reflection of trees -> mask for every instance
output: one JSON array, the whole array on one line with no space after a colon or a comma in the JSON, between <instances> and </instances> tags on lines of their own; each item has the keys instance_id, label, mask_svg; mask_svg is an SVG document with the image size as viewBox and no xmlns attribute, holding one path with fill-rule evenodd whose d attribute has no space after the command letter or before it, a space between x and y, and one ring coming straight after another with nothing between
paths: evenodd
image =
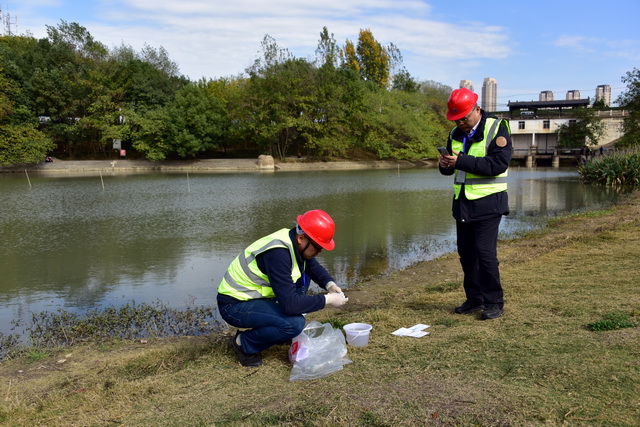
<instances>
[{"instance_id":1,"label":"reflection of trees","mask_svg":"<svg viewBox=\"0 0 640 427\"><path fill-rule=\"evenodd\" d=\"M563 212L569 211L608 202L611 198L611 194L599 187L579 184L571 180L559 180L525 179L511 187L509 193L511 208L514 214L521 216L555 216Z\"/></svg>"},{"instance_id":2,"label":"reflection of trees","mask_svg":"<svg viewBox=\"0 0 640 427\"><path fill-rule=\"evenodd\" d=\"M89 305L100 299L102 295L123 281L135 284L147 275L163 277L170 281L176 265L175 256L183 252L182 248L187 242L175 238L150 235L145 236L144 229L139 229L143 234L133 238L125 225L117 219L96 222L52 223L46 221L16 224L17 229L29 228L29 235L18 237L22 242L17 248L27 244L26 251L13 251L5 260L6 264L3 268L3 292L16 292L27 285L30 292L52 290L63 290L70 300L78 299ZM150 217L148 224L152 227L164 222L159 218ZM142 226L140 218L131 221L134 228ZM47 236L45 243L39 236Z\"/></svg>"},{"instance_id":3,"label":"reflection of trees","mask_svg":"<svg viewBox=\"0 0 640 427\"><path fill-rule=\"evenodd\" d=\"M426 191L392 193L372 190L335 198L329 203L335 206L336 217L339 222L336 238L336 253L326 253L322 255L333 274L342 281L351 283L365 277L387 273L397 268L408 257L413 257L410 263L426 258L426 246L433 234L447 233L453 225L450 216L449 198L445 195L434 194ZM415 247L425 249L423 253L416 254ZM440 196L445 198L444 204Z\"/></svg>"}]
</instances>

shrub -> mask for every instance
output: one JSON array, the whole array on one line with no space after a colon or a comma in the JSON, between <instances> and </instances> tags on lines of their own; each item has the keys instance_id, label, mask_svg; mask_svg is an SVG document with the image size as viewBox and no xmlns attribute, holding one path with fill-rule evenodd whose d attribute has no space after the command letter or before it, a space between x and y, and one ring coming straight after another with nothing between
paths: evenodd
<instances>
[{"instance_id":1,"label":"shrub","mask_svg":"<svg viewBox=\"0 0 640 427\"><path fill-rule=\"evenodd\" d=\"M578 167L579 174L584 181L588 183L593 183L615 187L631 186L636 187L640 186L640 150L637 149L626 152L619 152L606 156L595 158Z\"/></svg>"}]
</instances>

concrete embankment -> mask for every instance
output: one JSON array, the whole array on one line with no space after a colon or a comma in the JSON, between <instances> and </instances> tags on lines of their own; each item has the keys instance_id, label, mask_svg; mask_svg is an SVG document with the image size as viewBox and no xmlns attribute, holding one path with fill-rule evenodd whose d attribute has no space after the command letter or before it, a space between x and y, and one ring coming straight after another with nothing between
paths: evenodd
<instances>
[{"instance_id":1,"label":"concrete embankment","mask_svg":"<svg viewBox=\"0 0 640 427\"><path fill-rule=\"evenodd\" d=\"M96 172L107 172L111 173L124 172L148 172L157 171L168 172L175 171L198 172L240 172L326 170L386 169L407 168L435 165L435 162L382 161L346 161L324 162L310 162L296 159L282 162L275 162L271 159L214 159L171 161L128 160L124 159L112 160L83 160L79 161L54 159L54 162L25 165L0 167L0 173L25 173L23 171L47 174L60 174Z\"/></svg>"}]
</instances>

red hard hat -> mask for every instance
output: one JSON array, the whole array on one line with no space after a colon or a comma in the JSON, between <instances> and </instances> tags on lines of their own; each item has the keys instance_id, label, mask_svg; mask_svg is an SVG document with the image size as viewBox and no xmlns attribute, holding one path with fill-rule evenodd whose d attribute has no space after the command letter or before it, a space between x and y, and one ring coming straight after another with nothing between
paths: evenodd
<instances>
[{"instance_id":1,"label":"red hard hat","mask_svg":"<svg viewBox=\"0 0 640 427\"><path fill-rule=\"evenodd\" d=\"M331 217L325 212L321 210L311 210L297 217L297 223L301 230L310 238L324 249L329 250L333 250L335 246L333 238L335 230L335 224Z\"/></svg>"},{"instance_id":2,"label":"red hard hat","mask_svg":"<svg viewBox=\"0 0 640 427\"><path fill-rule=\"evenodd\" d=\"M450 96L447 105L448 106L447 119L453 121L461 119L467 115L476 104L479 96L466 88L461 88L453 91Z\"/></svg>"}]
</instances>

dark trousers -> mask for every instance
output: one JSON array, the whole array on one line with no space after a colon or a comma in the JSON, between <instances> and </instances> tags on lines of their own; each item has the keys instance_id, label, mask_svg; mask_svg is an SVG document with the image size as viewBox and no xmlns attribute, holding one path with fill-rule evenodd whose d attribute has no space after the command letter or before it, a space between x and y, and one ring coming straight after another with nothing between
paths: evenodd
<instances>
[{"instance_id":1,"label":"dark trousers","mask_svg":"<svg viewBox=\"0 0 640 427\"><path fill-rule=\"evenodd\" d=\"M463 222L457 221L457 245L464 276L464 288L468 302L474 304L483 304L487 307L503 307L504 303L499 271L499 262L497 256L497 243L499 226L502 216L498 216L485 220L473 222Z\"/></svg>"},{"instance_id":2,"label":"dark trousers","mask_svg":"<svg viewBox=\"0 0 640 427\"><path fill-rule=\"evenodd\" d=\"M258 353L274 345L282 343L295 337L302 332L306 321L304 315L289 315L284 312L279 304L273 300L261 299L256 299L232 304L219 305L219 311L223 319L229 324L238 328L252 328L242 333L241 344L243 352L250 354Z\"/></svg>"}]
</instances>

